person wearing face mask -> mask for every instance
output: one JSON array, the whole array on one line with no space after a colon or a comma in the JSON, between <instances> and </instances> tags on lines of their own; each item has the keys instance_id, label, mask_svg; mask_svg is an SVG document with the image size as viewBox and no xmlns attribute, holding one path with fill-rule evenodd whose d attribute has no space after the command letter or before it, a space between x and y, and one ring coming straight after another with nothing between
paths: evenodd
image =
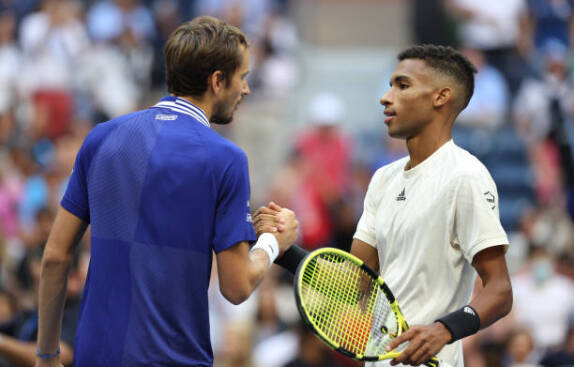
<instances>
[{"instance_id":1,"label":"person wearing face mask","mask_svg":"<svg viewBox=\"0 0 574 367\"><path fill-rule=\"evenodd\" d=\"M557 273L555 267L555 261L551 254L542 246L531 246L528 265L512 279L514 296L513 314L516 321L530 332L534 339L535 346L542 350L559 347L565 339L567 332L569 315L574 309L574 281ZM540 312L543 307L544 312Z\"/></svg>"}]
</instances>

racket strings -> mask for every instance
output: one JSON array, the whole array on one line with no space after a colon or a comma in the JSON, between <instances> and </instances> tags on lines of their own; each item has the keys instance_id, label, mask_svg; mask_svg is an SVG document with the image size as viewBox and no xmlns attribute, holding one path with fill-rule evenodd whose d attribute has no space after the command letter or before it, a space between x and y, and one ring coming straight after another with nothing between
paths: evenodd
<instances>
[{"instance_id":1,"label":"racket strings","mask_svg":"<svg viewBox=\"0 0 574 367\"><path fill-rule=\"evenodd\" d=\"M317 328L330 340L353 353L364 355L372 355L385 354L380 352L391 339L390 335L396 328L390 319L393 313L376 280L355 264L335 254L324 254L312 261L303 274L302 299L310 317Z\"/></svg>"}]
</instances>

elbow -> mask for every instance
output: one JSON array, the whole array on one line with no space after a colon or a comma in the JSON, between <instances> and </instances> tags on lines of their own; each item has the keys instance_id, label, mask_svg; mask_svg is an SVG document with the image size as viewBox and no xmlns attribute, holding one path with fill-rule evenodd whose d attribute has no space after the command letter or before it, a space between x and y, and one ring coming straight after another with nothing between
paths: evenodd
<instances>
[{"instance_id":1,"label":"elbow","mask_svg":"<svg viewBox=\"0 0 574 367\"><path fill-rule=\"evenodd\" d=\"M513 303L513 295L512 288L510 282L507 282L502 292L502 298L503 300L501 310L502 312L501 317L503 317L509 314L512 309Z\"/></svg>"},{"instance_id":2,"label":"elbow","mask_svg":"<svg viewBox=\"0 0 574 367\"><path fill-rule=\"evenodd\" d=\"M248 287L244 286L225 286L221 285L220 290L225 299L226 299L230 302L235 305L239 305L249 298L251 291Z\"/></svg>"},{"instance_id":3,"label":"elbow","mask_svg":"<svg viewBox=\"0 0 574 367\"><path fill-rule=\"evenodd\" d=\"M41 264L42 271L55 269L66 268L68 267L72 260L72 257L66 254L60 254L46 250L42 258L42 266Z\"/></svg>"}]
</instances>

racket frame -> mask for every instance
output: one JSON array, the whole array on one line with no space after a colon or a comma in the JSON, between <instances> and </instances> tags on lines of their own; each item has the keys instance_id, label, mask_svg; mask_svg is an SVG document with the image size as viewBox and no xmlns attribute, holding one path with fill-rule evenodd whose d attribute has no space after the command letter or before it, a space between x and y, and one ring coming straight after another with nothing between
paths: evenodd
<instances>
[{"instance_id":1,"label":"racket frame","mask_svg":"<svg viewBox=\"0 0 574 367\"><path fill-rule=\"evenodd\" d=\"M309 316L305 308L300 294L301 290L302 277L305 269L312 260L319 257L324 253L335 254L353 263L364 271L377 283L390 305L390 306L396 317L397 323L397 336L403 333L408 327L396 300L393 294L382 278L375 271L369 267L359 258L349 253L336 248L324 247L311 252L305 257L297 269L294 280L295 284L294 290L297 307L302 318L306 325L311 328L316 335L325 343L333 349L351 358L362 361L376 361L386 359L391 359L399 356L401 352L394 350L378 356L367 356L353 352L343 347L329 338L316 324Z\"/></svg>"}]
</instances>

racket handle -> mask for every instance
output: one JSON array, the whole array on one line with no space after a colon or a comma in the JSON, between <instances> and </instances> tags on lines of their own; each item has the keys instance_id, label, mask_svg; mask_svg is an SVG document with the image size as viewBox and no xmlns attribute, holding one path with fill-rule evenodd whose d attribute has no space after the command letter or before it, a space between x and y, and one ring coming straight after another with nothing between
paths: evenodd
<instances>
[{"instance_id":1,"label":"racket handle","mask_svg":"<svg viewBox=\"0 0 574 367\"><path fill-rule=\"evenodd\" d=\"M433 357L428 361L424 363L425 366L430 367L439 367L439 362L437 356Z\"/></svg>"},{"instance_id":2,"label":"racket handle","mask_svg":"<svg viewBox=\"0 0 574 367\"><path fill-rule=\"evenodd\" d=\"M299 264L305 257L309 252L296 245L292 245L282 256L276 259L274 263L282 267L287 270L293 274L295 274Z\"/></svg>"}]
</instances>

